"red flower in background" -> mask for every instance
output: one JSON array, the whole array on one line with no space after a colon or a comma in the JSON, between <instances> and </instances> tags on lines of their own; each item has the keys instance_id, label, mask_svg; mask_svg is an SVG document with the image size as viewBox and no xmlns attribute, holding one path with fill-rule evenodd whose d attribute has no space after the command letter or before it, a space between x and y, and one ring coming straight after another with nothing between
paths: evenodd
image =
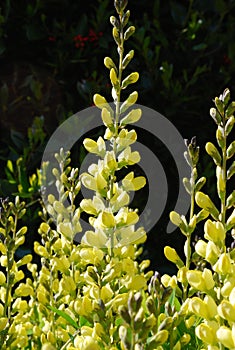
<instances>
[{"instance_id":1,"label":"red flower in background","mask_svg":"<svg viewBox=\"0 0 235 350\"><path fill-rule=\"evenodd\" d=\"M75 44L76 49L77 48L84 48L86 42L91 42L96 45L97 44L100 37L103 36L103 32L99 32L98 35L93 29L89 29L89 32L87 36L82 36L84 35L79 34L73 37L73 40Z\"/></svg>"}]
</instances>

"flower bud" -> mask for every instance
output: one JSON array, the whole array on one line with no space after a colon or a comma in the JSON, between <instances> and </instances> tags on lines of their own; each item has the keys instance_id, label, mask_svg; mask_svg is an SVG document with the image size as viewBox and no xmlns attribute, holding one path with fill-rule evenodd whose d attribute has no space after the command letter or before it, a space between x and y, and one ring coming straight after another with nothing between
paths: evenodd
<instances>
[{"instance_id":1,"label":"flower bud","mask_svg":"<svg viewBox=\"0 0 235 350\"><path fill-rule=\"evenodd\" d=\"M140 119L142 114L142 110L140 109L135 109L131 110L123 119L121 119L120 123L121 125L125 125L135 123Z\"/></svg>"},{"instance_id":2,"label":"flower bud","mask_svg":"<svg viewBox=\"0 0 235 350\"><path fill-rule=\"evenodd\" d=\"M118 79L116 72L114 68L111 68L110 73L110 80L113 86L117 86L119 82Z\"/></svg>"},{"instance_id":3,"label":"flower bud","mask_svg":"<svg viewBox=\"0 0 235 350\"><path fill-rule=\"evenodd\" d=\"M122 104L120 108L120 112L121 114L125 112L129 107L136 103L136 102L138 98L138 93L139 92L135 91L129 95L126 101Z\"/></svg>"},{"instance_id":4,"label":"flower bud","mask_svg":"<svg viewBox=\"0 0 235 350\"><path fill-rule=\"evenodd\" d=\"M125 31L124 36L124 40L128 40L130 36L134 34L135 32L135 27L133 26L131 26Z\"/></svg>"},{"instance_id":5,"label":"flower bud","mask_svg":"<svg viewBox=\"0 0 235 350\"><path fill-rule=\"evenodd\" d=\"M164 250L164 254L168 260L178 265L182 266L184 265L182 261L178 255L175 249L168 246L165 246Z\"/></svg>"},{"instance_id":6,"label":"flower bud","mask_svg":"<svg viewBox=\"0 0 235 350\"><path fill-rule=\"evenodd\" d=\"M113 119L112 119L110 111L109 112L107 108L103 108L102 110L101 117L102 115L102 120L105 126L108 126L106 127L113 125Z\"/></svg>"},{"instance_id":7,"label":"flower bud","mask_svg":"<svg viewBox=\"0 0 235 350\"><path fill-rule=\"evenodd\" d=\"M112 59L109 57L105 57L104 59L104 63L105 67L111 70L113 67L116 71L117 70L116 66Z\"/></svg>"},{"instance_id":8,"label":"flower bud","mask_svg":"<svg viewBox=\"0 0 235 350\"><path fill-rule=\"evenodd\" d=\"M138 81L139 77L139 73L138 72L134 72L132 73L125 78L122 83L122 89L124 89L130 84L132 84Z\"/></svg>"},{"instance_id":9,"label":"flower bud","mask_svg":"<svg viewBox=\"0 0 235 350\"><path fill-rule=\"evenodd\" d=\"M195 198L197 205L201 208L206 210L216 219L218 219L219 213L219 212L211 200L208 195L206 195L200 191L196 193Z\"/></svg>"},{"instance_id":10,"label":"flower bud","mask_svg":"<svg viewBox=\"0 0 235 350\"><path fill-rule=\"evenodd\" d=\"M219 152L216 147L215 147L213 143L209 142L206 145L206 150L208 154L212 157L214 161L217 166L221 166L221 156Z\"/></svg>"}]
</instances>

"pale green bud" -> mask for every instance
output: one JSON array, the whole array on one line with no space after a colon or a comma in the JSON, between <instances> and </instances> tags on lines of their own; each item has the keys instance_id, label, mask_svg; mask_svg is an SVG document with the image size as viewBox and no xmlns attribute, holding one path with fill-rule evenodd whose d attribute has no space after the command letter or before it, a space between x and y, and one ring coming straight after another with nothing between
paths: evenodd
<instances>
[{"instance_id":1,"label":"pale green bud","mask_svg":"<svg viewBox=\"0 0 235 350\"><path fill-rule=\"evenodd\" d=\"M197 205L201 208L206 210L216 219L218 219L219 213L218 209L215 206L211 200L208 195L204 194L204 193L199 191L199 192L196 193L195 198Z\"/></svg>"},{"instance_id":2,"label":"pale green bud","mask_svg":"<svg viewBox=\"0 0 235 350\"><path fill-rule=\"evenodd\" d=\"M116 66L112 59L109 57L105 57L104 60L104 64L106 67L106 68L110 69L115 68L113 69L117 70Z\"/></svg>"},{"instance_id":3,"label":"pale green bud","mask_svg":"<svg viewBox=\"0 0 235 350\"><path fill-rule=\"evenodd\" d=\"M235 118L232 114L232 117L231 115L226 123L225 127L225 131L227 137L233 128L235 122Z\"/></svg>"},{"instance_id":4,"label":"pale green bud","mask_svg":"<svg viewBox=\"0 0 235 350\"><path fill-rule=\"evenodd\" d=\"M230 159L235 153L235 141L233 141L229 146L226 152L227 158L228 159Z\"/></svg>"},{"instance_id":5,"label":"pale green bud","mask_svg":"<svg viewBox=\"0 0 235 350\"><path fill-rule=\"evenodd\" d=\"M182 261L178 255L175 249L168 246L165 246L164 250L164 254L168 260L176 264L179 264L179 262L181 266L183 266L183 262Z\"/></svg>"},{"instance_id":6,"label":"pale green bud","mask_svg":"<svg viewBox=\"0 0 235 350\"><path fill-rule=\"evenodd\" d=\"M235 173L235 161L233 161L233 162L229 168L227 172L227 179L230 179Z\"/></svg>"},{"instance_id":7,"label":"pale green bud","mask_svg":"<svg viewBox=\"0 0 235 350\"><path fill-rule=\"evenodd\" d=\"M102 120L105 126L108 126L106 127L113 125L113 119L112 119L110 111L109 112L107 108L103 108L102 110L101 117L102 115Z\"/></svg>"},{"instance_id":8,"label":"pale green bud","mask_svg":"<svg viewBox=\"0 0 235 350\"><path fill-rule=\"evenodd\" d=\"M219 152L216 147L215 147L213 143L209 142L206 145L206 150L208 154L212 157L216 165L219 166L221 165L221 156Z\"/></svg>"},{"instance_id":9,"label":"pale green bud","mask_svg":"<svg viewBox=\"0 0 235 350\"><path fill-rule=\"evenodd\" d=\"M93 101L95 105L99 108L107 107L105 106L108 104L105 98L99 94L95 94L93 98Z\"/></svg>"},{"instance_id":10,"label":"pale green bud","mask_svg":"<svg viewBox=\"0 0 235 350\"><path fill-rule=\"evenodd\" d=\"M122 125L131 124L136 122L140 119L142 114L142 110L140 109L135 109L131 110L122 120L121 118L120 124Z\"/></svg>"},{"instance_id":11,"label":"pale green bud","mask_svg":"<svg viewBox=\"0 0 235 350\"><path fill-rule=\"evenodd\" d=\"M135 30L135 27L133 26L131 26L125 31L124 36L124 40L128 40L130 36L134 34Z\"/></svg>"},{"instance_id":12,"label":"pale green bud","mask_svg":"<svg viewBox=\"0 0 235 350\"><path fill-rule=\"evenodd\" d=\"M235 208L232 213L229 217L227 221L227 225L230 227L233 227L235 224Z\"/></svg>"},{"instance_id":13,"label":"pale green bud","mask_svg":"<svg viewBox=\"0 0 235 350\"><path fill-rule=\"evenodd\" d=\"M125 57L123 60L122 65L123 65L123 69L125 69L134 56L134 50L131 50Z\"/></svg>"},{"instance_id":14,"label":"pale green bud","mask_svg":"<svg viewBox=\"0 0 235 350\"><path fill-rule=\"evenodd\" d=\"M120 113L124 113L129 107L136 103L136 102L138 98L138 93L139 92L135 91L134 92L130 94L125 102L121 105L120 109Z\"/></svg>"},{"instance_id":15,"label":"pale green bud","mask_svg":"<svg viewBox=\"0 0 235 350\"><path fill-rule=\"evenodd\" d=\"M110 73L110 80L112 84L112 85L116 87L119 83L118 78L116 72L114 68L111 68Z\"/></svg>"},{"instance_id":16,"label":"pale green bud","mask_svg":"<svg viewBox=\"0 0 235 350\"><path fill-rule=\"evenodd\" d=\"M132 73L123 80L122 85L121 87L123 88L121 89L125 89L129 84L132 84L138 81L139 77L139 73L138 72L134 72Z\"/></svg>"}]
</instances>

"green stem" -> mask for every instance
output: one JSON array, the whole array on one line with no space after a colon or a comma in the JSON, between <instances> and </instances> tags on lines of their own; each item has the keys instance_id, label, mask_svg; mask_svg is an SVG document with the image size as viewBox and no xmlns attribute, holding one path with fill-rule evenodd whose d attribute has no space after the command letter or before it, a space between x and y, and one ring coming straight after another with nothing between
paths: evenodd
<instances>
[{"instance_id":1,"label":"green stem","mask_svg":"<svg viewBox=\"0 0 235 350\"><path fill-rule=\"evenodd\" d=\"M221 201L221 220L224 225L226 221L226 182L227 178L226 163L226 143L225 126L225 122L223 123L224 141L224 146L222 152L222 177L224 181L225 185L224 193L222 198Z\"/></svg>"},{"instance_id":2,"label":"green stem","mask_svg":"<svg viewBox=\"0 0 235 350\"><path fill-rule=\"evenodd\" d=\"M122 76L123 68L124 40L123 31L122 14L119 15L120 25L120 40L121 42L119 46L118 44L119 61L118 80L119 84L117 92L117 96L115 114L115 119L114 126L115 128L113 146L113 150L115 158L116 158L117 154L117 147L116 138L118 137L119 125L120 110L121 96L121 90ZM115 175L115 171L113 171L110 178L110 201L113 196L114 192ZM111 257L113 253L114 243L114 232L112 232L111 235Z\"/></svg>"}]
</instances>

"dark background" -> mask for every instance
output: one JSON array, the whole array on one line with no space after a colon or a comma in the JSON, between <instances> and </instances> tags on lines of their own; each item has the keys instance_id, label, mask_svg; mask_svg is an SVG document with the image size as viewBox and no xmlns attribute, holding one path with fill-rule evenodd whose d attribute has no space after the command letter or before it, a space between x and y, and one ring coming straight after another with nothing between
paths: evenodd
<instances>
[{"instance_id":1,"label":"dark background","mask_svg":"<svg viewBox=\"0 0 235 350\"><path fill-rule=\"evenodd\" d=\"M29 238L24 252L32 249L32 241L37 238L38 213L40 209L37 179L30 177L40 165L43 150L49 137L59 124L76 112L92 105L93 93L100 93L108 98L110 94L109 74L103 63L103 58L107 55L117 60L117 52L111 33L110 15L115 14L113 2L108 0L87 1L73 0L5 0L0 3L0 179L0 197L7 197L17 193L30 205L25 220L29 228ZM177 127L184 138L190 138L196 134L201 151L199 174L206 176L208 180L205 190L213 196L215 190L213 167L205 153L204 146L207 141L214 140L215 126L209 115L209 110L213 105L212 99L223 91L225 87L229 87L234 98L235 48L235 1L212 0L168 1L130 1L128 7L131 12L130 24L136 25L136 34L127 42L126 50L134 48L135 56L130 66L130 71L137 70L140 74L140 81L134 87L139 93L138 103L152 108L163 114ZM164 271L170 268L163 256L163 246L168 244L182 250L183 236L177 231L170 235L165 234L169 213L174 207L176 199L177 177L175 165L166 148L156 139L149 140L149 136L144 134L139 137L156 153L166 170L169 183L169 193L167 207L157 225L148 235L148 239L144 247L144 256L152 259L152 267ZM133 204L140 208L144 206L144 196L147 191L137 195ZM83 148L74 153L74 161L78 167L84 153Z\"/></svg>"}]
</instances>

